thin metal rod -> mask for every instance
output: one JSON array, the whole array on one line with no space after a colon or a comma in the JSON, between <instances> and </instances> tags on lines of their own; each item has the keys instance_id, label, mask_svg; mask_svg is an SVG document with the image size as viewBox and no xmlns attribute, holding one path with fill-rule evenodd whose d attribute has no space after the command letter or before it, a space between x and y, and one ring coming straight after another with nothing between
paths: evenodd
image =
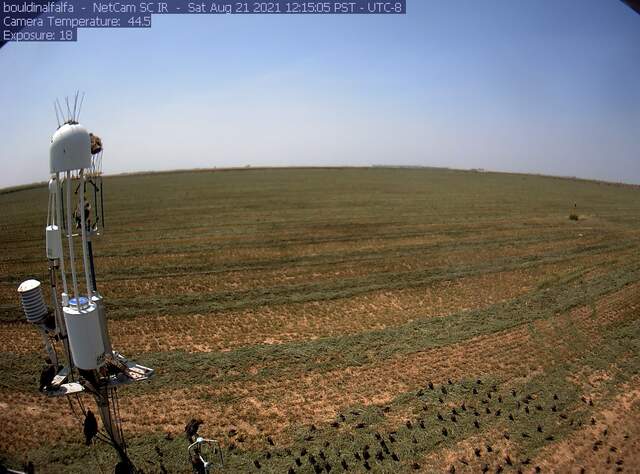
<instances>
[{"instance_id":1,"label":"thin metal rod","mask_svg":"<svg viewBox=\"0 0 640 474\"><path fill-rule=\"evenodd\" d=\"M81 111L83 103L84 98L85 96L85 92L83 92L81 98L78 110L77 121L79 121Z\"/></svg>"},{"instance_id":2,"label":"thin metal rod","mask_svg":"<svg viewBox=\"0 0 640 474\"><path fill-rule=\"evenodd\" d=\"M56 173L55 182L55 201L56 219L56 223L60 232L64 226L64 223L61 216L62 212L61 210L62 206L61 194L60 185L60 177L59 173ZM67 281L66 276L65 270L64 255L61 255L60 262L61 279L62 279L64 293L68 295Z\"/></svg>"},{"instance_id":3,"label":"thin metal rod","mask_svg":"<svg viewBox=\"0 0 640 474\"><path fill-rule=\"evenodd\" d=\"M63 125L67 120L64 115L64 112L59 101L60 100L56 98L56 102L60 111L61 118L63 119Z\"/></svg>"},{"instance_id":4,"label":"thin metal rod","mask_svg":"<svg viewBox=\"0 0 640 474\"><path fill-rule=\"evenodd\" d=\"M66 204L67 212L67 235L68 239L70 263L74 293L74 295L78 312L80 312L80 303L75 265L74 245L73 240L71 220L72 220L71 207L71 171L66 171L66 188L67 200Z\"/></svg>"},{"instance_id":5,"label":"thin metal rod","mask_svg":"<svg viewBox=\"0 0 640 474\"><path fill-rule=\"evenodd\" d=\"M76 121L76 113L78 101L79 92L77 89L76 94L74 99L73 116L73 120Z\"/></svg>"},{"instance_id":6,"label":"thin metal rod","mask_svg":"<svg viewBox=\"0 0 640 474\"><path fill-rule=\"evenodd\" d=\"M69 119L66 121L70 121L72 117L71 116L71 111L69 103L69 101L68 97L65 97L65 99L68 115Z\"/></svg>"},{"instance_id":7,"label":"thin metal rod","mask_svg":"<svg viewBox=\"0 0 640 474\"><path fill-rule=\"evenodd\" d=\"M85 192L84 187L85 183L84 168L80 172L80 186L81 190L80 197L80 212L83 253L83 258L85 279L87 294L90 303L93 295L93 294L90 276L90 268L88 256L86 224L85 213Z\"/></svg>"},{"instance_id":8,"label":"thin metal rod","mask_svg":"<svg viewBox=\"0 0 640 474\"><path fill-rule=\"evenodd\" d=\"M54 102L54 109L56 116L58 128L59 128L61 124L60 123L60 119L56 105L55 100Z\"/></svg>"}]
</instances>

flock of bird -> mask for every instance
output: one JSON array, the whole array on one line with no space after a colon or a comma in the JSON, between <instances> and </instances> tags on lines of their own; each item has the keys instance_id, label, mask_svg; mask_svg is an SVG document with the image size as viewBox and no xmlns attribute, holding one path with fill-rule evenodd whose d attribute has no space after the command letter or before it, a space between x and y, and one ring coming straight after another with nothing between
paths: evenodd
<instances>
[{"instance_id":1,"label":"flock of bird","mask_svg":"<svg viewBox=\"0 0 640 474\"><path fill-rule=\"evenodd\" d=\"M551 415L559 422L577 428L583 425L582 421L572 418L561 409L562 404L559 395L554 393L545 403L540 396L519 393L514 389L501 394L496 385L486 386L482 380L477 380L472 387L465 387L472 399L454 403L445 400L455 384L450 380L445 384L437 386L430 382L416 393L419 400L433 399L432 405L422 404L424 415L412 420L405 420L406 430L401 434L393 430L384 436L376 432L372 441L361 448L346 453L332 447L330 441L325 441L322 448L317 447L311 451L304 447L295 453L286 448L284 454L293 458L293 462L288 471L289 474L311 470L316 473L338 471L370 471L383 462L400 463L403 448L393 449L402 444L401 436L410 438L412 444L420 444L414 430L437 432L441 442L445 442L453 436L453 431L468 429L479 433L497 419L504 419L507 427L514 426L501 434L504 439L526 441L535 436L549 443L555 440L553 427L545 428L542 420ZM530 458L515 459L487 442L479 447L474 447L472 457L468 459L461 457L447 468L450 473L455 473L457 469L470 470L473 462L484 474L490 471L499 473L508 468L517 472L528 471L541 472L541 466L535 466ZM253 460L253 467L259 471L273 456L268 451ZM329 425L333 428L337 428L348 419L341 413L336 420ZM315 426L311 425L309 435L303 439L308 442L314 441ZM422 470L423 466L411 459L407 463L415 470ZM583 403L593 408L593 400L582 397ZM615 460L616 471L622 471L622 460ZM355 423L355 429L367 427L366 423ZM273 440L268 437L269 446L274 446ZM597 423L593 417L590 424ZM382 411L390 411L389 406Z\"/></svg>"}]
</instances>

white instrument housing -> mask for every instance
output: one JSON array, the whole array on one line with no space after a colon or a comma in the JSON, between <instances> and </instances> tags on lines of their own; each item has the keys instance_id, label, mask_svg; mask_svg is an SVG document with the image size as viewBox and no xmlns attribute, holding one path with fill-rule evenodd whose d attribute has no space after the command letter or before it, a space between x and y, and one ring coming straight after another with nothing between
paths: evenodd
<instances>
[{"instance_id":1,"label":"white instrument housing","mask_svg":"<svg viewBox=\"0 0 640 474\"><path fill-rule=\"evenodd\" d=\"M64 123L53 135L50 147L50 172L55 173L86 168L90 168L91 164L91 141L89 133L84 127L78 124Z\"/></svg>"},{"instance_id":2,"label":"white instrument housing","mask_svg":"<svg viewBox=\"0 0 640 474\"><path fill-rule=\"evenodd\" d=\"M63 308L64 319L66 324L72 358L77 367L84 370L94 370L102 366L105 361L105 352L102 335L102 328L98 306L93 303L89 303L81 304L79 309L72 300L69 306Z\"/></svg>"}]
</instances>

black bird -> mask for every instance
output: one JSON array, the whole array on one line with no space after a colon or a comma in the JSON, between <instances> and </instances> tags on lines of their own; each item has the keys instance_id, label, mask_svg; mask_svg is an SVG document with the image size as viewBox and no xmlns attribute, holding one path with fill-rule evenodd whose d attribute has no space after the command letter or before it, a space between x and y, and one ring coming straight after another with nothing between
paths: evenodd
<instances>
[{"instance_id":1,"label":"black bird","mask_svg":"<svg viewBox=\"0 0 640 474\"><path fill-rule=\"evenodd\" d=\"M400 460L397 454L395 452L391 454L391 458L396 462L399 462Z\"/></svg>"},{"instance_id":2,"label":"black bird","mask_svg":"<svg viewBox=\"0 0 640 474\"><path fill-rule=\"evenodd\" d=\"M483 384L481 383L483 382L479 379L475 382L479 385Z\"/></svg>"},{"instance_id":3,"label":"black bird","mask_svg":"<svg viewBox=\"0 0 640 474\"><path fill-rule=\"evenodd\" d=\"M335 421L331 423L331 426L334 428L338 428L340 426L339 422Z\"/></svg>"},{"instance_id":4,"label":"black bird","mask_svg":"<svg viewBox=\"0 0 640 474\"><path fill-rule=\"evenodd\" d=\"M425 429L425 425L423 419L422 421L421 419L419 424L421 429Z\"/></svg>"},{"instance_id":5,"label":"black bird","mask_svg":"<svg viewBox=\"0 0 640 474\"><path fill-rule=\"evenodd\" d=\"M591 421L591 425L595 425L596 423L595 417L594 419L592 416Z\"/></svg>"},{"instance_id":6,"label":"black bird","mask_svg":"<svg viewBox=\"0 0 640 474\"><path fill-rule=\"evenodd\" d=\"M354 455L354 457L357 458L355 459L359 461L361 460L361 456L360 456L359 452L355 452Z\"/></svg>"},{"instance_id":7,"label":"black bird","mask_svg":"<svg viewBox=\"0 0 640 474\"><path fill-rule=\"evenodd\" d=\"M295 460L295 462L297 466L301 466L302 464L302 463L299 457L298 456Z\"/></svg>"},{"instance_id":8,"label":"black bird","mask_svg":"<svg viewBox=\"0 0 640 474\"><path fill-rule=\"evenodd\" d=\"M378 450L376 454L376 459L379 461L383 461L385 459L382 451L380 450Z\"/></svg>"},{"instance_id":9,"label":"black bird","mask_svg":"<svg viewBox=\"0 0 640 474\"><path fill-rule=\"evenodd\" d=\"M366 448L363 452L363 458L366 462L369 458L370 460L370 454Z\"/></svg>"},{"instance_id":10,"label":"black bird","mask_svg":"<svg viewBox=\"0 0 640 474\"><path fill-rule=\"evenodd\" d=\"M486 410L486 414L491 414L491 411L489 407L486 407L485 412Z\"/></svg>"},{"instance_id":11,"label":"black bird","mask_svg":"<svg viewBox=\"0 0 640 474\"><path fill-rule=\"evenodd\" d=\"M275 445L273 440L270 435L269 437L268 435L267 439L268 443L272 446L274 446Z\"/></svg>"},{"instance_id":12,"label":"black bird","mask_svg":"<svg viewBox=\"0 0 640 474\"><path fill-rule=\"evenodd\" d=\"M476 429L479 429L480 427L480 425L478 421L476 420L474 420L474 425Z\"/></svg>"},{"instance_id":13,"label":"black bird","mask_svg":"<svg viewBox=\"0 0 640 474\"><path fill-rule=\"evenodd\" d=\"M562 413L558 416L561 416L559 417L565 420L567 419L567 415L563 413Z\"/></svg>"},{"instance_id":14,"label":"black bird","mask_svg":"<svg viewBox=\"0 0 640 474\"><path fill-rule=\"evenodd\" d=\"M270 459L272 455L271 454L270 452L266 452L265 457L268 461Z\"/></svg>"},{"instance_id":15,"label":"black bird","mask_svg":"<svg viewBox=\"0 0 640 474\"><path fill-rule=\"evenodd\" d=\"M321 473L323 469L320 465L316 464L315 466L314 464L314 471L316 474L320 474Z\"/></svg>"},{"instance_id":16,"label":"black bird","mask_svg":"<svg viewBox=\"0 0 640 474\"><path fill-rule=\"evenodd\" d=\"M474 452L476 456L477 457L481 457L481 452L480 448L474 448Z\"/></svg>"},{"instance_id":17,"label":"black bird","mask_svg":"<svg viewBox=\"0 0 640 474\"><path fill-rule=\"evenodd\" d=\"M503 435L504 438L508 440L510 440L510 436L508 432L505 432Z\"/></svg>"},{"instance_id":18,"label":"black bird","mask_svg":"<svg viewBox=\"0 0 640 474\"><path fill-rule=\"evenodd\" d=\"M332 468L332 466L327 462L324 467L327 472L331 472Z\"/></svg>"},{"instance_id":19,"label":"black bird","mask_svg":"<svg viewBox=\"0 0 640 474\"><path fill-rule=\"evenodd\" d=\"M288 471L288 474L295 474L296 471L292 468L294 467L290 467Z\"/></svg>"},{"instance_id":20,"label":"black bird","mask_svg":"<svg viewBox=\"0 0 640 474\"><path fill-rule=\"evenodd\" d=\"M556 411L557 413L557 407L558 406L554 405L551 407L551 411L555 413Z\"/></svg>"},{"instance_id":21,"label":"black bird","mask_svg":"<svg viewBox=\"0 0 640 474\"><path fill-rule=\"evenodd\" d=\"M486 448L487 452L491 453L493 450L491 445L486 445Z\"/></svg>"},{"instance_id":22,"label":"black bird","mask_svg":"<svg viewBox=\"0 0 640 474\"><path fill-rule=\"evenodd\" d=\"M186 424L185 428L185 432L187 439L192 443L197 434L199 428L203 423L203 419L197 419L193 418Z\"/></svg>"},{"instance_id":23,"label":"black bird","mask_svg":"<svg viewBox=\"0 0 640 474\"><path fill-rule=\"evenodd\" d=\"M454 406L451 411L453 415L458 415L458 413L455 408Z\"/></svg>"},{"instance_id":24,"label":"black bird","mask_svg":"<svg viewBox=\"0 0 640 474\"><path fill-rule=\"evenodd\" d=\"M501 403L503 402L502 398L500 395L498 398L498 402Z\"/></svg>"},{"instance_id":25,"label":"black bird","mask_svg":"<svg viewBox=\"0 0 640 474\"><path fill-rule=\"evenodd\" d=\"M412 436L412 442L413 444L417 444L418 442L415 436Z\"/></svg>"},{"instance_id":26,"label":"black bird","mask_svg":"<svg viewBox=\"0 0 640 474\"><path fill-rule=\"evenodd\" d=\"M452 379L448 379L448 384L451 385L453 384L451 380Z\"/></svg>"},{"instance_id":27,"label":"black bird","mask_svg":"<svg viewBox=\"0 0 640 474\"><path fill-rule=\"evenodd\" d=\"M391 443L395 443L396 440L395 439L392 434L389 434L389 439Z\"/></svg>"},{"instance_id":28,"label":"black bird","mask_svg":"<svg viewBox=\"0 0 640 474\"><path fill-rule=\"evenodd\" d=\"M438 411L437 415L437 419L440 421L444 421L444 419L440 413Z\"/></svg>"},{"instance_id":29,"label":"black bird","mask_svg":"<svg viewBox=\"0 0 640 474\"><path fill-rule=\"evenodd\" d=\"M477 395L478 393L476 388L474 387L472 391L474 395Z\"/></svg>"},{"instance_id":30,"label":"black bird","mask_svg":"<svg viewBox=\"0 0 640 474\"><path fill-rule=\"evenodd\" d=\"M444 402L444 401L442 397L439 397L439 401L442 405Z\"/></svg>"},{"instance_id":31,"label":"black bird","mask_svg":"<svg viewBox=\"0 0 640 474\"><path fill-rule=\"evenodd\" d=\"M513 397L516 397L516 392L513 388L511 392Z\"/></svg>"},{"instance_id":32,"label":"black bird","mask_svg":"<svg viewBox=\"0 0 640 474\"><path fill-rule=\"evenodd\" d=\"M513 415L511 414L509 414L509 417L508 417L510 421L513 421L511 422L515 421Z\"/></svg>"},{"instance_id":33,"label":"black bird","mask_svg":"<svg viewBox=\"0 0 640 474\"><path fill-rule=\"evenodd\" d=\"M477 410L474 410L474 415L475 417L479 417L480 415Z\"/></svg>"},{"instance_id":34,"label":"black bird","mask_svg":"<svg viewBox=\"0 0 640 474\"><path fill-rule=\"evenodd\" d=\"M262 468L261 467L261 465L259 461L259 460L255 459L254 462L255 467L258 469Z\"/></svg>"},{"instance_id":35,"label":"black bird","mask_svg":"<svg viewBox=\"0 0 640 474\"><path fill-rule=\"evenodd\" d=\"M442 386L441 388L441 392L445 395L448 393L446 387Z\"/></svg>"},{"instance_id":36,"label":"black bird","mask_svg":"<svg viewBox=\"0 0 640 474\"><path fill-rule=\"evenodd\" d=\"M559 399L557 394L554 394L553 398L554 400L558 400Z\"/></svg>"},{"instance_id":37,"label":"black bird","mask_svg":"<svg viewBox=\"0 0 640 474\"><path fill-rule=\"evenodd\" d=\"M414 462L412 465L412 468L415 470L419 470L421 468L420 464Z\"/></svg>"},{"instance_id":38,"label":"black bird","mask_svg":"<svg viewBox=\"0 0 640 474\"><path fill-rule=\"evenodd\" d=\"M322 460L326 460L326 457L325 453L321 450L319 453L319 456Z\"/></svg>"},{"instance_id":39,"label":"black bird","mask_svg":"<svg viewBox=\"0 0 640 474\"><path fill-rule=\"evenodd\" d=\"M430 381L428 384L429 389L432 390L434 389L434 386L432 382Z\"/></svg>"},{"instance_id":40,"label":"black bird","mask_svg":"<svg viewBox=\"0 0 640 474\"><path fill-rule=\"evenodd\" d=\"M540 433L544 432L543 431L543 429L541 425L538 425L537 427L537 431Z\"/></svg>"},{"instance_id":41,"label":"black bird","mask_svg":"<svg viewBox=\"0 0 640 474\"><path fill-rule=\"evenodd\" d=\"M443 426L442 431L442 435L446 437L448 436L448 432L445 426L444 428Z\"/></svg>"},{"instance_id":42,"label":"black bird","mask_svg":"<svg viewBox=\"0 0 640 474\"><path fill-rule=\"evenodd\" d=\"M455 415L451 415L451 421L455 423L457 422L457 419Z\"/></svg>"},{"instance_id":43,"label":"black bird","mask_svg":"<svg viewBox=\"0 0 640 474\"><path fill-rule=\"evenodd\" d=\"M303 447L301 450L300 455L301 456L305 456L307 453L307 449Z\"/></svg>"},{"instance_id":44,"label":"black bird","mask_svg":"<svg viewBox=\"0 0 640 474\"><path fill-rule=\"evenodd\" d=\"M370 471L371 469L371 468L368 462L365 462L363 466L364 466L367 471Z\"/></svg>"},{"instance_id":45,"label":"black bird","mask_svg":"<svg viewBox=\"0 0 640 474\"><path fill-rule=\"evenodd\" d=\"M493 399L492 398L491 392L488 392L487 395L489 399Z\"/></svg>"},{"instance_id":46,"label":"black bird","mask_svg":"<svg viewBox=\"0 0 640 474\"><path fill-rule=\"evenodd\" d=\"M529 407L527 406L525 406L525 411L528 415L530 412Z\"/></svg>"},{"instance_id":47,"label":"black bird","mask_svg":"<svg viewBox=\"0 0 640 474\"><path fill-rule=\"evenodd\" d=\"M381 440L382 438L382 437L377 431L374 436L376 439L377 440Z\"/></svg>"},{"instance_id":48,"label":"black bird","mask_svg":"<svg viewBox=\"0 0 640 474\"><path fill-rule=\"evenodd\" d=\"M539 411L543 411L543 407L539 404L537 406L536 404L536 409Z\"/></svg>"},{"instance_id":49,"label":"black bird","mask_svg":"<svg viewBox=\"0 0 640 474\"><path fill-rule=\"evenodd\" d=\"M512 466L512 461L509 455L506 455L505 460L506 464L510 466Z\"/></svg>"},{"instance_id":50,"label":"black bird","mask_svg":"<svg viewBox=\"0 0 640 474\"><path fill-rule=\"evenodd\" d=\"M529 465L531 461L530 458L527 458L522 461L521 460L521 464L525 465Z\"/></svg>"},{"instance_id":51,"label":"black bird","mask_svg":"<svg viewBox=\"0 0 640 474\"><path fill-rule=\"evenodd\" d=\"M310 454L309 459L310 464L315 465L317 462L314 456Z\"/></svg>"},{"instance_id":52,"label":"black bird","mask_svg":"<svg viewBox=\"0 0 640 474\"><path fill-rule=\"evenodd\" d=\"M526 432L522 432L522 437L525 438L530 438L530 437Z\"/></svg>"},{"instance_id":53,"label":"black bird","mask_svg":"<svg viewBox=\"0 0 640 474\"><path fill-rule=\"evenodd\" d=\"M408 429L412 429L413 427L413 426L410 420L407 420L406 423L406 425Z\"/></svg>"},{"instance_id":54,"label":"black bird","mask_svg":"<svg viewBox=\"0 0 640 474\"><path fill-rule=\"evenodd\" d=\"M497 417L501 416L501 410L499 409L495 412L495 416Z\"/></svg>"},{"instance_id":55,"label":"black bird","mask_svg":"<svg viewBox=\"0 0 640 474\"><path fill-rule=\"evenodd\" d=\"M552 441L554 440L554 436L552 435L550 435L546 437L545 440L548 441Z\"/></svg>"},{"instance_id":56,"label":"black bird","mask_svg":"<svg viewBox=\"0 0 640 474\"><path fill-rule=\"evenodd\" d=\"M342 459L341 464L342 468L346 471L350 470L349 469L349 467L346 461L347 460Z\"/></svg>"},{"instance_id":57,"label":"black bird","mask_svg":"<svg viewBox=\"0 0 640 474\"><path fill-rule=\"evenodd\" d=\"M85 442L88 447L91 443L92 439L95 437L98 432L98 426L96 418L91 410L87 410L87 411L83 425L83 430L85 438Z\"/></svg>"},{"instance_id":58,"label":"black bird","mask_svg":"<svg viewBox=\"0 0 640 474\"><path fill-rule=\"evenodd\" d=\"M47 389L51 384L56 375L57 371L55 365L50 364L42 370L40 376L39 391L42 392Z\"/></svg>"}]
</instances>

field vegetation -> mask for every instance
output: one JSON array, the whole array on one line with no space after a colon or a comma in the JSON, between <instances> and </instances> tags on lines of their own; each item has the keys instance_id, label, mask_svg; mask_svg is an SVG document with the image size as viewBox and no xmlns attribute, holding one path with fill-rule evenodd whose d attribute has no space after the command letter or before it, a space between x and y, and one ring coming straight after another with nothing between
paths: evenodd
<instances>
[{"instance_id":1,"label":"field vegetation","mask_svg":"<svg viewBox=\"0 0 640 474\"><path fill-rule=\"evenodd\" d=\"M200 434L221 441L228 472L563 472L639 471L640 451L640 193L639 187L550 177L431 169L261 169L197 171L111 177L105 179L106 232L94 243L99 290L105 298L114 348L157 371L153 381L119 390L123 419L132 458L143 472L190 472L183 429L191 417L204 419ZM43 357L39 335L24 319L15 290L22 280L33 277L47 283L44 231L47 201L45 185L0 192L0 424L0 460L13 468L32 460L38 472L112 471L116 458L106 445L84 446L81 426L65 399L46 399L38 392L37 381Z\"/></svg>"}]
</instances>

